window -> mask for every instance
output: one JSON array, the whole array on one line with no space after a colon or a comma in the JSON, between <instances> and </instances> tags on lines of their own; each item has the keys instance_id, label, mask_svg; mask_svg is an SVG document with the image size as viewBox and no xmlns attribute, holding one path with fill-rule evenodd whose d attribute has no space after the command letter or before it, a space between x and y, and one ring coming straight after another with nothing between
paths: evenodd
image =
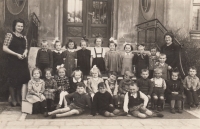
<instances>
[{"instance_id":1,"label":"window","mask_svg":"<svg viewBox=\"0 0 200 129\"><path fill-rule=\"evenodd\" d=\"M193 11L192 26L192 30L200 30L200 0L193 0Z\"/></svg>"}]
</instances>

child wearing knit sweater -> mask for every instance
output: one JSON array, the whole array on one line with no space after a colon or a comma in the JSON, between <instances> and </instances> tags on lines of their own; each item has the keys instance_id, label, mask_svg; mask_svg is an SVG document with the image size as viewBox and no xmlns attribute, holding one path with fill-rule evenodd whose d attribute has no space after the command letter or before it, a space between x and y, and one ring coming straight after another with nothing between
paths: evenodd
<instances>
[{"instance_id":1,"label":"child wearing knit sweater","mask_svg":"<svg viewBox=\"0 0 200 129\"><path fill-rule=\"evenodd\" d=\"M42 75L41 77L42 79L45 78L45 71L43 71L47 68L52 68L53 66L53 60L52 51L48 49L48 42L45 40L43 40L41 44L41 49L38 50L36 58L36 67L37 67L42 71Z\"/></svg>"},{"instance_id":2,"label":"child wearing knit sweater","mask_svg":"<svg viewBox=\"0 0 200 129\"><path fill-rule=\"evenodd\" d=\"M75 115L79 115L83 113L84 113L84 112L86 108L87 107L91 108L91 105L90 98L87 94L86 92L85 94L85 84L81 82L80 82L77 84L77 88L76 92L69 94L65 96L68 103L72 97L74 101L67 107L50 112L48 112L48 115L51 115L52 120L53 119L57 117L65 117Z\"/></svg>"}]
</instances>

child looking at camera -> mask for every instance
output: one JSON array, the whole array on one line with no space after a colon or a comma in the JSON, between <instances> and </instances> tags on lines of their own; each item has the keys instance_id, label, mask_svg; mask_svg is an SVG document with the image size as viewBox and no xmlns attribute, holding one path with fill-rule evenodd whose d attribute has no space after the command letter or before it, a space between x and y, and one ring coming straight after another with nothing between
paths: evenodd
<instances>
[{"instance_id":1,"label":"child looking at camera","mask_svg":"<svg viewBox=\"0 0 200 129\"><path fill-rule=\"evenodd\" d=\"M179 80L179 72L177 70L174 70L173 72L172 70L172 74L171 79L166 82L167 86L166 92L167 90L167 96L170 101L171 109L171 113L175 114L176 110L175 112L175 103L177 103L178 107L178 111L176 112L181 113L182 113L182 109L183 93L184 88L181 80L180 78Z\"/></svg>"},{"instance_id":2,"label":"child looking at camera","mask_svg":"<svg viewBox=\"0 0 200 129\"><path fill-rule=\"evenodd\" d=\"M108 117L112 117L122 115L126 115L126 113L122 112L120 112L120 110L114 108L113 102L112 99L113 101L111 94L107 91L106 90L105 84L104 82L100 82L98 85L98 91L94 96L92 106L92 115L95 116L98 112L101 115Z\"/></svg>"},{"instance_id":3,"label":"child looking at camera","mask_svg":"<svg viewBox=\"0 0 200 129\"><path fill-rule=\"evenodd\" d=\"M163 114L157 113L155 113L146 108L148 102L148 98L145 94L140 91L139 90L139 89L136 83L132 82L131 83L129 87L129 93L128 91L125 95L124 104L123 108L125 112L129 113L134 116L140 118L157 117L163 117Z\"/></svg>"},{"instance_id":4,"label":"child looking at camera","mask_svg":"<svg viewBox=\"0 0 200 129\"><path fill-rule=\"evenodd\" d=\"M197 69L194 67L190 67L188 72L188 76L186 76L183 82L183 87L184 85L186 95L188 102L189 106L193 108L198 107L199 103L197 92L197 91L200 87L200 83L199 79L196 75L197 73Z\"/></svg>"},{"instance_id":5,"label":"child looking at camera","mask_svg":"<svg viewBox=\"0 0 200 129\"><path fill-rule=\"evenodd\" d=\"M43 79L45 76L45 71L43 71L47 68L52 68L53 66L53 58L51 50L48 49L48 42L45 40L43 40L41 44L41 49L38 50L36 58L36 67L37 67L42 71L42 75L41 78Z\"/></svg>"},{"instance_id":6,"label":"child looking at camera","mask_svg":"<svg viewBox=\"0 0 200 129\"><path fill-rule=\"evenodd\" d=\"M87 85L87 90L89 91L87 91L90 95L92 97L92 99L97 91L98 93L98 85L100 82L104 82L102 78L101 79L101 75L100 71L96 66L95 64L92 69L91 68L90 73L92 77L88 80Z\"/></svg>"}]
</instances>

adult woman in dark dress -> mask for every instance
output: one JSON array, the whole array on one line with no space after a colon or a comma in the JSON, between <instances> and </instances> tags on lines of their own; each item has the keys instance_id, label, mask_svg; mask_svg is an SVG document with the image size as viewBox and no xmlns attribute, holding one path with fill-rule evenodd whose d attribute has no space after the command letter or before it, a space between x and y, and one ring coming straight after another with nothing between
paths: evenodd
<instances>
[{"instance_id":1,"label":"adult woman in dark dress","mask_svg":"<svg viewBox=\"0 0 200 129\"><path fill-rule=\"evenodd\" d=\"M3 46L3 50L8 56L7 69L8 75L9 89L11 97L11 106L21 106L21 99L24 100L25 98L25 93L21 95L21 90L23 85L23 92L25 88L26 89L28 81L30 80L30 73L28 67L27 52L28 54L27 46L27 42L26 37L22 35L22 33L24 29L25 24L24 20L20 19L18 19L13 21L12 30L14 31L11 33L7 33L5 38Z\"/></svg>"},{"instance_id":2,"label":"adult woman in dark dress","mask_svg":"<svg viewBox=\"0 0 200 129\"><path fill-rule=\"evenodd\" d=\"M174 68L172 69L178 68L179 60L179 46L177 46L174 42L174 36L172 32L167 32L164 36L164 37L166 44L164 44L161 48L161 53L162 53L166 54L167 60L166 58L166 63L172 68Z\"/></svg>"}]
</instances>

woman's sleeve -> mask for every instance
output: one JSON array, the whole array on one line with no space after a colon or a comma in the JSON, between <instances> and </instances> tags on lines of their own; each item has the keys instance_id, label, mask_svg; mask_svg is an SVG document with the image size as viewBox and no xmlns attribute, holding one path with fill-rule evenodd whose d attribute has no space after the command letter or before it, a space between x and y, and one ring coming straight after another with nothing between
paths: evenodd
<instances>
[{"instance_id":1,"label":"woman's sleeve","mask_svg":"<svg viewBox=\"0 0 200 129\"><path fill-rule=\"evenodd\" d=\"M12 41L12 34L11 33L7 33L5 37L3 45L5 46L9 46L11 41Z\"/></svg>"}]
</instances>

